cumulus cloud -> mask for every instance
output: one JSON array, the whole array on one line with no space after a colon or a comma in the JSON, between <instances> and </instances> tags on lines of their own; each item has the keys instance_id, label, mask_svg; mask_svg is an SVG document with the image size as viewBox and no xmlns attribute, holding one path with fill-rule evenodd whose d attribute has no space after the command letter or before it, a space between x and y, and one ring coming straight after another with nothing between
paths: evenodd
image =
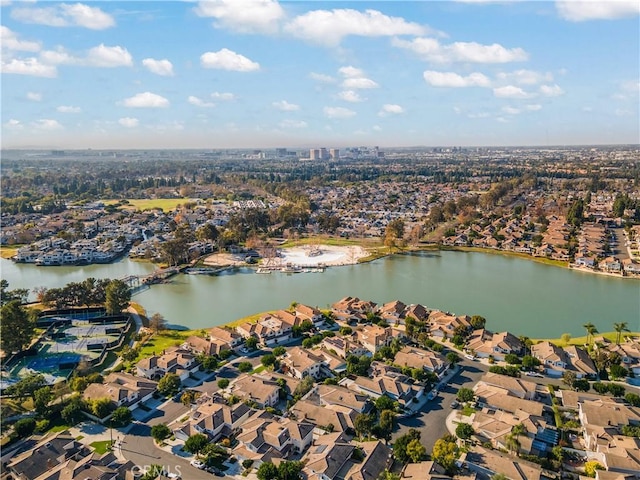
<instances>
[{"instance_id":1,"label":"cumulus cloud","mask_svg":"<svg viewBox=\"0 0 640 480\"><path fill-rule=\"evenodd\" d=\"M207 102L195 96L189 96L187 100L189 104L200 107L207 108L215 107L216 104L212 102Z\"/></svg>"},{"instance_id":2,"label":"cumulus cloud","mask_svg":"<svg viewBox=\"0 0 640 480\"><path fill-rule=\"evenodd\" d=\"M37 92L27 92L26 97L27 99L31 101L40 102L42 99L42 94Z\"/></svg>"},{"instance_id":3,"label":"cumulus cloud","mask_svg":"<svg viewBox=\"0 0 640 480\"><path fill-rule=\"evenodd\" d=\"M295 129L305 128L308 126L307 122L299 120L293 120L287 119L285 120L284 120L278 124L280 128L288 129L289 128L297 128Z\"/></svg>"},{"instance_id":4,"label":"cumulus cloud","mask_svg":"<svg viewBox=\"0 0 640 480\"><path fill-rule=\"evenodd\" d=\"M467 76L462 76L453 72L424 71L423 76L425 81L432 86L437 87L453 87L457 88L468 87L489 87L491 82L484 74L476 72L472 73Z\"/></svg>"},{"instance_id":5,"label":"cumulus cloud","mask_svg":"<svg viewBox=\"0 0 640 480\"><path fill-rule=\"evenodd\" d=\"M530 93L525 92L522 88L511 85L499 87L493 89L494 96L500 98L526 99L532 96Z\"/></svg>"},{"instance_id":6,"label":"cumulus cloud","mask_svg":"<svg viewBox=\"0 0 640 480\"><path fill-rule=\"evenodd\" d=\"M103 30L114 26L115 22L114 18L97 7L91 7L87 5L79 3L75 4L67 4L63 3L55 6L39 7L16 7L11 12L11 18L25 23L46 25L56 27L69 27L76 26L94 30Z\"/></svg>"},{"instance_id":7,"label":"cumulus cloud","mask_svg":"<svg viewBox=\"0 0 640 480\"><path fill-rule=\"evenodd\" d=\"M563 95L565 93L563 89L559 86L556 84L552 85L541 85L539 89L540 93L544 96L551 97L555 97Z\"/></svg>"},{"instance_id":8,"label":"cumulus cloud","mask_svg":"<svg viewBox=\"0 0 640 480\"><path fill-rule=\"evenodd\" d=\"M236 98L234 94L233 93L225 92L215 92L210 95L210 97L215 99L225 101L230 101L235 99Z\"/></svg>"},{"instance_id":9,"label":"cumulus cloud","mask_svg":"<svg viewBox=\"0 0 640 480\"><path fill-rule=\"evenodd\" d=\"M172 63L166 59L157 60L152 58L146 58L142 60L143 66L147 68L151 72L158 75L163 76L172 76L174 75Z\"/></svg>"},{"instance_id":10,"label":"cumulus cloud","mask_svg":"<svg viewBox=\"0 0 640 480\"><path fill-rule=\"evenodd\" d=\"M290 103L285 100L281 100L283 101L274 102L273 101L272 106L279 110L284 111L296 111L300 109L299 105L294 104Z\"/></svg>"},{"instance_id":11,"label":"cumulus cloud","mask_svg":"<svg viewBox=\"0 0 640 480\"><path fill-rule=\"evenodd\" d=\"M128 117L123 117L118 120L118 123L122 126L128 128L134 128L138 126L140 121L136 118Z\"/></svg>"},{"instance_id":12,"label":"cumulus cloud","mask_svg":"<svg viewBox=\"0 0 640 480\"><path fill-rule=\"evenodd\" d=\"M562 18L571 21L576 22L592 20L607 20L637 16L640 12L640 3L636 0L616 0L612 1L596 0L558 0L555 5L558 13Z\"/></svg>"},{"instance_id":13,"label":"cumulus cloud","mask_svg":"<svg viewBox=\"0 0 640 480\"><path fill-rule=\"evenodd\" d=\"M17 34L8 28L2 25L0 28L0 41L2 48L11 51L23 51L36 52L40 50L41 46L39 42L22 40L19 40Z\"/></svg>"},{"instance_id":14,"label":"cumulus cloud","mask_svg":"<svg viewBox=\"0 0 640 480\"><path fill-rule=\"evenodd\" d=\"M17 130L23 128L24 126L19 120L15 119L10 119L2 125L4 126L4 127Z\"/></svg>"},{"instance_id":15,"label":"cumulus cloud","mask_svg":"<svg viewBox=\"0 0 640 480\"><path fill-rule=\"evenodd\" d=\"M214 26L225 28L245 33L273 33L278 30L279 22L284 16L284 11L278 2L274 0L207 0L199 2L195 10L196 14L202 17L215 18Z\"/></svg>"},{"instance_id":16,"label":"cumulus cloud","mask_svg":"<svg viewBox=\"0 0 640 480\"><path fill-rule=\"evenodd\" d=\"M216 52L207 52L201 55L201 65L205 68L211 68L232 71L245 72L256 71L260 69L259 63L251 61L249 58L225 48L224 48Z\"/></svg>"},{"instance_id":17,"label":"cumulus cloud","mask_svg":"<svg viewBox=\"0 0 640 480\"><path fill-rule=\"evenodd\" d=\"M430 31L427 27L411 22L399 17L390 17L378 11L369 9L363 12L351 9L335 9L331 10L318 10L310 11L295 18L284 27L286 31L296 37L326 46L338 46L343 38L350 35L373 37L400 35L424 35Z\"/></svg>"},{"instance_id":18,"label":"cumulus cloud","mask_svg":"<svg viewBox=\"0 0 640 480\"><path fill-rule=\"evenodd\" d=\"M346 90L338 93L338 96L341 100L352 103L356 103L364 101L365 99L361 97L360 96L358 92L353 90Z\"/></svg>"},{"instance_id":19,"label":"cumulus cloud","mask_svg":"<svg viewBox=\"0 0 640 480\"><path fill-rule=\"evenodd\" d=\"M57 74L56 66L43 64L38 58L28 57L30 58L18 59L12 59L7 62L2 61L2 73L26 75L32 76L54 78Z\"/></svg>"},{"instance_id":20,"label":"cumulus cloud","mask_svg":"<svg viewBox=\"0 0 640 480\"><path fill-rule=\"evenodd\" d=\"M521 110L517 108L509 106L506 106L502 108L502 110L503 112L510 115L516 115L522 112L521 111Z\"/></svg>"},{"instance_id":21,"label":"cumulus cloud","mask_svg":"<svg viewBox=\"0 0 640 480\"><path fill-rule=\"evenodd\" d=\"M346 108L342 107L324 107L323 111L325 116L329 118L335 119L348 118L355 116L356 112Z\"/></svg>"},{"instance_id":22,"label":"cumulus cloud","mask_svg":"<svg viewBox=\"0 0 640 480\"><path fill-rule=\"evenodd\" d=\"M360 69L352 66L345 66L338 69L339 73L345 77L350 78L356 78L364 76L364 72Z\"/></svg>"},{"instance_id":23,"label":"cumulus cloud","mask_svg":"<svg viewBox=\"0 0 640 480\"><path fill-rule=\"evenodd\" d=\"M32 126L37 129L44 130L58 130L64 127L57 121L53 119L40 119L32 122Z\"/></svg>"},{"instance_id":24,"label":"cumulus cloud","mask_svg":"<svg viewBox=\"0 0 640 480\"><path fill-rule=\"evenodd\" d=\"M449 63L458 62L492 64L506 63L520 61L524 61L528 59L528 53L521 48L506 48L501 45L496 43L489 45L485 45L474 42L457 42L443 46L437 39L420 37L409 41L396 38L392 39L392 45L412 51L421 57L428 61L436 63Z\"/></svg>"},{"instance_id":25,"label":"cumulus cloud","mask_svg":"<svg viewBox=\"0 0 640 480\"><path fill-rule=\"evenodd\" d=\"M374 81L368 78L361 77L359 78L349 78L345 79L342 83L342 88L347 89L366 89L377 88L379 85Z\"/></svg>"},{"instance_id":26,"label":"cumulus cloud","mask_svg":"<svg viewBox=\"0 0 640 480\"><path fill-rule=\"evenodd\" d=\"M111 68L111 67L132 66L133 64L132 56L127 49L119 46L110 47L100 43L100 45L92 48L89 51L86 58L86 64L91 66Z\"/></svg>"},{"instance_id":27,"label":"cumulus cloud","mask_svg":"<svg viewBox=\"0 0 640 480\"><path fill-rule=\"evenodd\" d=\"M61 113L79 113L82 111L80 107L72 106L61 105L56 108L57 111Z\"/></svg>"},{"instance_id":28,"label":"cumulus cloud","mask_svg":"<svg viewBox=\"0 0 640 480\"><path fill-rule=\"evenodd\" d=\"M336 79L328 75L312 72L309 75L310 78L321 83L335 83Z\"/></svg>"},{"instance_id":29,"label":"cumulus cloud","mask_svg":"<svg viewBox=\"0 0 640 480\"><path fill-rule=\"evenodd\" d=\"M497 74L498 79L521 85L533 85L545 82L549 82L553 81L553 75L549 72L544 73L523 69L522 69L511 72L502 72Z\"/></svg>"},{"instance_id":30,"label":"cumulus cloud","mask_svg":"<svg viewBox=\"0 0 640 480\"><path fill-rule=\"evenodd\" d=\"M385 116L401 114L405 112L404 108L402 106L395 104L384 104L380 111L378 112L378 116L384 117Z\"/></svg>"},{"instance_id":31,"label":"cumulus cloud","mask_svg":"<svg viewBox=\"0 0 640 480\"><path fill-rule=\"evenodd\" d=\"M128 98L123 101L124 106L128 107L137 108L161 108L169 106L169 100L159 95L149 92L144 92L135 95L132 97Z\"/></svg>"}]
</instances>

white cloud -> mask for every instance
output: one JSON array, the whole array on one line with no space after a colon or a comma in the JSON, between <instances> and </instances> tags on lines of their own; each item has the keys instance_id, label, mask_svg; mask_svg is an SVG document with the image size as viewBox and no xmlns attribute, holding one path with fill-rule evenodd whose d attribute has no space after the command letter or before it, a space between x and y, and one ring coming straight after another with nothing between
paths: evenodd
<instances>
[{"instance_id":1,"label":"white cloud","mask_svg":"<svg viewBox=\"0 0 640 480\"><path fill-rule=\"evenodd\" d=\"M355 116L356 112L346 108L342 107L324 107L323 111L326 117L335 119L338 118L347 118Z\"/></svg>"},{"instance_id":2,"label":"white cloud","mask_svg":"<svg viewBox=\"0 0 640 480\"><path fill-rule=\"evenodd\" d=\"M522 112L521 111L521 110L517 108L509 106L506 106L502 108L502 110L503 112L510 115L516 115Z\"/></svg>"},{"instance_id":3,"label":"white cloud","mask_svg":"<svg viewBox=\"0 0 640 480\"><path fill-rule=\"evenodd\" d=\"M299 105L294 104L290 103L285 100L281 100L283 101L274 102L273 101L272 106L279 110L284 111L296 111L300 109Z\"/></svg>"},{"instance_id":4,"label":"white cloud","mask_svg":"<svg viewBox=\"0 0 640 480\"><path fill-rule=\"evenodd\" d=\"M521 85L533 85L545 82L549 82L553 81L553 75L549 72L543 73L524 69L520 69L509 73L503 72L497 74L497 79L503 80Z\"/></svg>"},{"instance_id":5,"label":"white cloud","mask_svg":"<svg viewBox=\"0 0 640 480\"><path fill-rule=\"evenodd\" d=\"M364 98L360 97L359 93L353 90L346 90L338 93L338 96L341 100L346 101L352 103L356 103L361 102L365 100Z\"/></svg>"},{"instance_id":6,"label":"white cloud","mask_svg":"<svg viewBox=\"0 0 640 480\"><path fill-rule=\"evenodd\" d=\"M476 72L472 73L465 77L453 72L424 71L423 76L426 82L435 87L454 87L458 88L467 87L489 87L491 82L484 74Z\"/></svg>"},{"instance_id":7,"label":"white cloud","mask_svg":"<svg viewBox=\"0 0 640 480\"><path fill-rule=\"evenodd\" d=\"M166 59L157 60L152 58L146 58L142 60L142 64L151 72L158 75L163 76L172 76L174 75L172 62Z\"/></svg>"},{"instance_id":8,"label":"white cloud","mask_svg":"<svg viewBox=\"0 0 640 480\"><path fill-rule=\"evenodd\" d=\"M233 93L225 92L215 92L210 95L211 97L212 98L224 101L230 101L235 99L236 98L234 94Z\"/></svg>"},{"instance_id":9,"label":"white cloud","mask_svg":"<svg viewBox=\"0 0 640 480\"><path fill-rule=\"evenodd\" d=\"M40 59L45 63L51 65L67 65L80 64L83 62L81 58L74 57L68 53L61 47L56 50L45 50L40 53Z\"/></svg>"},{"instance_id":10,"label":"white cloud","mask_svg":"<svg viewBox=\"0 0 640 480\"><path fill-rule=\"evenodd\" d=\"M201 65L205 68L212 68L232 71L245 72L256 71L260 69L259 63L253 61L242 55L225 48L224 48L216 52L207 52L201 55Z\"/></svg>"},{"instance_id":11,"label":"white cloud","mask_svg":"<svg viewBox=\"0 0 640 480\"><path fill-rule=\"evenodd\" d=\"M187 100L192 105L200 107L208 108L215 107L216 104L212 102L206 102L199 98L195 96L189 96Z\"/></svg>"},{"instance_id":12,"label":"white cloud","mask_svg":"<svg viewBox=\"0 0 640 480\"><path fill-rule=\"evenodd\" d=\"M37 58L30 57L23 59L13 59L8 62L2 62L2 73L17 74L51 78L56 77L57 73L56 67L51 65L46 65L40 62Z\"/></svg>"},{"instance_id":13,"label":"white cloud","mask_svg":"<svg viewBox=\"0 0 640 480\"><path fill-rule=\"evenodd\" d=\"M521 99L530 98L532 95L524 91L522 88L511 85L499 87L493 89L494 96L501 98L506 98Z\"/></svg>"},{"instance_id":14,"label":"white cloud","mask_svg":"<svg viewBox=\"0 0 640 480\"><path fill-rule=\"evenodd\" d=\"M196 14L202 17L211 17L216 19L213 26L227 28L245 33L259 32L264 33L273 33L277 31L280 19L284 18L284 11L278 2L274 0L208 0L199 2L195 10Z\"/></svg>"},{"instance_id":15,"label":"white cloud","mask_svg":"<svg viewBox=\"0 0 640 480\"><path fill-rule=\"evenodd\" d=\"M91 66L111 68L110 67L132 66L133 62L132 57L126 48L115 46L111 47L101 44L90 49L86 58L86 63Z\"/></svg>"},{"instance_id":16,"label":"white cloud","mask_svg":"<svg viewBox=\"0 0 640 480\"><path fill-rule=\"evenodd\" d=\"M2 48L11 51L26 51L35 52L39 51L41 47L39 42L31 41L19 40L15 32L0 24L0 41Z\"/></svg>"},{"instance_id":17,"label":"white cloud","mask_svg":"<svg viewBox=\"0 0 640 480\"><path fill-rule=\"evenodd\" d=\"M109 28L115 25L113 17L96 7L91 7L80 3L74 4L67 4L63 3L55 6L37 8L33 7L22 7L14 8L11 12L11 18L25 23L46 25L56 27L66 27L75 26L82 27L94 30L101 30Z\"/></svg>"},{"instance_id":18,"label":"white cloud","mask_svg":"<svg viewBox=\"0 0 640 480\"><path fill-rule=\"evenodd\" d=\"M307 122L299 120L292 120L286 119L288 120L284 120L278 124L280 128L295 128L299 129L301 128L305 128L308 126Z\"/></svg>"},{"instance_id":19,"label":"white cloud","mask_svg":"<svg viewBox=\"0 0 640 480\"><path fill-rule=\"evenodd\" d=\"M24 128L24 126L19 120L15 119L10 119L2 125L6 127L7 128L14 129L16 130Z\"/></svg>"},{"instance_id":20,"label":"white cloud","mask_svg":"<svg viewBox=\"0 0 640 480\"><path fill-rule=\"evenodd\" d=\"M404 108L402 106L395 104L384 104L380 111L378 112L378 116L384 117L385 116L401 114L405 112Z\"/></svg>"},{"instance_id":21,"label":"white cloud","mask_svg":"<svg viewBox=\"0 0 640 480\"><path fill-rule=\"evenodd\" d=\"M529 104L524 107L529 111L538 111L542 109L542 105L538 104Z\"/></svg>"},{"instance_id":22,"label":"white cloud","mask_svg":"<svg viewBox=\"0 0 640 480\"><path fill-rule=\"evenodd\" d=\"M32 127L42 130L58 130L64 128L58 121L51 119L39 119L32 123Z\"/></svg>"},{"instance_id":23,"label":"white cloud","mask_svg":"<svg viewBox=\"0 0 640 480\"><path fill-rule=\"evenodd\" d=\"M428 61L438 63L449 63L458 62L492 64L501 63L506 63L518 61L524 61L528 59L528 54L521 48L506 48L501 45L496 43L489 45L485 45L474 42L457 42L443 46L437 39L431 38L416 38L410 41L394 38L392 41L392 45L412 51Z\"/></svg>"},{"instance_id":24,"label":"white cloud","mask_svg":"<svg viewBox=\"0 0 640 480\"><path fill-rule=\"evenodd\" d=\"M137 108L161 108L169 106L169 101L165 98L159 95L149 92L144 92L135 95L132 97L128 98L123 101L124 106L128 107Z\"/></svg>"},{"instance_id":25,"label":"white cloud","mask_svg":"<svg viewBox=\"0 0 640 480\"><path fill-rule=\"evenodd\" d=\"M62 105L56 108L57 111L61 113L81 113L82 109L79 107Z\"/></svg>"},{"instance_id":26,"label":"white cloud","mask_svg":"<svg viewBox=\"0 0 640 480\"><path fill-rule=\"evenodd\" d=\"M42 99L42 94L37 92L27 92L26 97L27 99L31 101L40 102Z\"/></svg>"},{"instance_id":27,"label":"white cloud","mask_svg":"<svg viewBox=\"0 0 640 480\"><path fill-rule=\"evenodd\" d=\"M338 71L340 74L347 78L353 78L362 77L364 76L364 72L360 69L352 66L344 66L346 67L341 67Z\"/></svg>"},{"instance_id":28,"label":"white cloud","mask_svg":"<svg viewBox=\"0 0 640 480\"><path fill-rule=\"evenodd\" d=\"M640 12L640 3L636 0L559 0L555 3L558 14L564 19L575 22L594 20L606 20L637 16Z\"/></svg>"},{"instance_id":29,"label":"white cloud","mask_svg":"<svg viewBox=\"0 0 640 480\"><path fill-rule=\"evenodd\" d=\"M331 10L314 10L297 17L285 26L285 30L295 36L309 41L328 46L338 46L343 38L350 35L373 37L400 35L423 35L430 31L427 27L411 22L407 22L404 18L387 16L378 11L369 9L364 12L351 9L335 9Z\"/></svg>"},{"instance_id":30,"label":"white cloud","mask_svg":"<svg viewBox=\"0 0 640 480\"><path fill-rule=\"evenodd\" d=\"M341 83L342 88L347 89L366 89L377 88L379 85L374 81L367 78L362 77L358 78L347 78Z\"/></svg>"},{"instance_id":31,"label":"white cloud","mask_svg":"<svg viewBox=\"0 0 640 480\"><path fill-rule=\"evenodd\" d=\"M128 117L123 117L118 120L118 123L122 126L128 128L134 128L138 126L140 121L136 118Z\"/></svg>"},{"instance_id":32,"label":"white cloud","mask_svg":"<svg viewBox=\"0 0 640 480\"><path fill-rule=\"evenodd\" d=\"M375 124L372 128L372 130L378 132L382 130L382 128L380 126L376 125Z\"/></svg>"},{"instance_id":33,"label":"white cloud","mask_svg":"<svg viewBox=\"0 0 640 480\"><path fill-rule=\"evenodd\" d=\"M565 93L563 89L559 86L556 84L550 86L548 85L541 85L539 89L540 93L545 96L550 97L554 97L563 95Z\"/></svg>"},{"instance_id":34,"label":"white cloud","mask_svg":"<svg viewBox=\"0 0 640 480\"><path fill-rule=\"evenodd\" d=\"M323 83L335 83L336 80L332 77L328 75L311 72L309 75L310 78L316 81Z\"/></svg>"}]
</instances>

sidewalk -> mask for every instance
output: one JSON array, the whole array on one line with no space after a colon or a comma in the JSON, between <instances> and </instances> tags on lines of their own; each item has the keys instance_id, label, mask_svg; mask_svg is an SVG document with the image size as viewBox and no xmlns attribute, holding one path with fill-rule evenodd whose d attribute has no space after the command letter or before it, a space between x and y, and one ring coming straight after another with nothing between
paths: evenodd
<instances>
[{"instance_id":1,"label":"sidewalk","mask_svg":"<svg viewBox=\"0 0 640 480\"><path fill-rule=\"evenodd\" d=\"M120 442L126 434L126 431L131 427L126 427L123 429L112 429L100 424L87 422L83 422L69 429L70 434L76 438L81 437L80 441L89 447L91 443L98 442L104 442L112 440L114 441L114 447L112 451L119 460L126 461L120 450Z\"/></svg>"}]
</instances>

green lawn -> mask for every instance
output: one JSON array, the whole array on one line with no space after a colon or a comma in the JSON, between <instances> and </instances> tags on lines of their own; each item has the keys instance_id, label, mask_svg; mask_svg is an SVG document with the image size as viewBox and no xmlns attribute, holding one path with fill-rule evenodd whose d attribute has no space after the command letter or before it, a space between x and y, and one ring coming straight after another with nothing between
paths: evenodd
<instances>
[{"instance_id":1,"label":"green lawn","mask_svg":"<svg viewBox=\"0 0 640 480\"><path fill-rule=\"evenodd\" d=\"M109 440L105 440L107 441L99 441L91 443L90 446L94 448L95 452L102 455L103 454L107 452L111 449L112 442Z\"/></svg>"},{"instance_id":2,"label":"green lawn","mask_svg":"<svg viewBox=\"0 0 640 480\"><path fill-rule=\"evenodd\" d=\"M472 407L468 405L464 405L461 410L462 415L467 416L471 416L476 410Z\"/></svg>"},{"instance_id":3,"label":"green lawn","mask_svg":"<svg viewBox=\"0 0 640 480\"><path fill-rule=\"evenodd\" d=\"M541 339L532 339L533 342L536 343L543 341L548 341L559 346L574 345L585 345L587 342L587 336L581 336L579 337L571 337L567 345L561 338ZM595 334L595 337L603 337L615 343L617 336L617 332L609 332L599 333ZM640 332L623 332L623 338L626 336L636 337L640 336Z\"/></svg>"},{"instance_id":4,"label":"green lawn","mask_svg":"<svg viewBox=\"0 0 640 480\"><path fill-rule=\"evenodd\" d=\"M194 335L199 336L200 334L200 330L166 330L156 334L154 333L149 340L147 340L141 348L138 358L145 358L157 354L161 354L163 350L181 344L187 338Z\"/></svg>"},{"instance_id":5,"label":"green lawn","mask_svg":"<svg viewBox=\"0 0 640 480\"><path fill-rule=\"evenodd\" d=\"M165 212L174 211L178 205L183 205L190 202L195 202L195 199L175 198L168 198L166 199L128 199L128 204L122 206L121 208L133 210L141 210L141 211L153 209L161 209ZM117 204L120 200L107 200L103 202L107 205L112 204Z\"/></svg>"},{"instance_id":6,"label":"green lawn","mask_svg":"<svg viewBox=\"0 0 640 480\"><path fill-rule=\"evenodd\" d=\"M261 317L270 313L274 313L274 311L266 311L268 312L263 312L255 314L224 324L223 326L233 328L244 323L256 323Z\"/></svg>"},{"instance_id":7,"label":"green lawn","mask_svg":"<svg viewBox=\"0 0 640 480\"><path fill-rule=\"evenodd\" d=\"M365 248L372 247L378 247L382 245L381 239L348 239L341 237L337 237L321 235L296 240L292 240L285 242L281 248L285 248L303 245L314 244L322 244L336 246L361 246Z\"/></svg>"},{"instance_id":8,"label":"green lawn","mask_svg":"<svg viewBox=\"0 0 640 480\"><path fill-rule=\"evenodd\" d=\"M266 369L267 368L263 365L261 365L257 367L252 371L248 373L252 374L255 374L260 373Z\"/></svg>"}]
</instances>

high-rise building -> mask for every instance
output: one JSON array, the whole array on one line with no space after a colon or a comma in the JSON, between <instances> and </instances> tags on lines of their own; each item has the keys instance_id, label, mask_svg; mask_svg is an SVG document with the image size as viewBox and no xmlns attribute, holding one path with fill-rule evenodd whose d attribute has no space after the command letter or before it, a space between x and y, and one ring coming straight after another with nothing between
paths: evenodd
<instances>
[{"instance_id":1,"label":"high-rise building","mask_svg":"<svg viewBox=\"0 0 640 480\"><path fill-rule=\"evenodd\" d=\"M340 159L340 150L335 148L333 148L329 150L330 158L334 160L336 160Z\"/></svg>"},{"instance_id":2,"label":"high-rise building","mask_svg":"<svg viewBox=\"0 0 640 480\"><path fill-rule=\"evenodd\" d=\"M318 149L310 149L310 159L313 160L318 160L321 158L320 155L320 150Z\"/></svg>"}]
</instances>

